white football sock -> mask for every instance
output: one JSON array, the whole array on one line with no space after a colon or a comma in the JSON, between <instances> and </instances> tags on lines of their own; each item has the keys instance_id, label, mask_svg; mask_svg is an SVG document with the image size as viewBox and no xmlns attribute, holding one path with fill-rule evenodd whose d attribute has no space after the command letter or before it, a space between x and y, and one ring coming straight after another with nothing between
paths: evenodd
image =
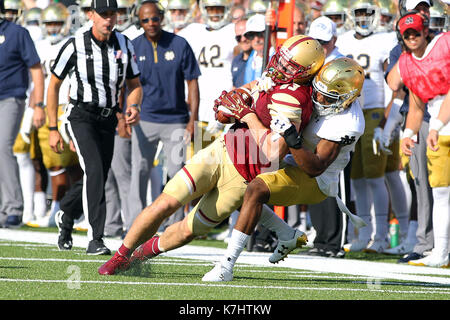
<instances>
[{"instance_id":1,"label":"white football sock","mask_svg":"<svg viewBox=\"0 0 450 320\"><path fill-rule=\"evenodd\" d=\"M366 180L371 192L375 213L374 233L373 240L383 240L387 239L389 227L388 222L389 200L389 196L385 182L384 176L380 178L376 178L366 179Z\"/></svg>"},{"instance_id":2,"label":"white football sock","mask_svg":"<svg viewBox=\"0 0 450 320\"><path fill-rule=\"evenodd\" d=\"M233 229L226 251L221 261L221 265L227 270L232 271L235 263L240 254L245 247L250 236L236 229Z\"/></svg>"},{"instance_id":3,"label":"white football sock","mask_svg":"<svg viewBox=\"0 0 450 320\"><path fill-rule=\"evenodd\" d=\"M261 213L260 222L263 226L272 231L276 233L278 239L284 241L292 239L295 233L295 229L289 226L285 221L278 217L270 207L264 204Z\"/></svg>"},{"instance_id":4,"label":"white football sock","mask_svg":"<svg viewBox=\"0 0 450 320\"><path fill-rule=\"evenodd\" d=\"M387 172L385 176L389 192L391 201L392 209L399 223L399 227L400 235L404 237L407 233L408 229L409 215L409 208L407 203L407 199L404 185L400 177L400 171Z\"/></svg>"},{"instance_id":5,"label":"white football sock","mask_svg":"<svg viewBox=\"0 0 450 320\"><path fill-rule=\"evenodd\" d=\"M40 191L34 193L34 214L36 218L40 218L45 216L46 214L47 209L46 200L46 193L42 191Z\"/></svg>"},{"instance_id":6,"label":"white football sock","mask_svg":"<svg viewBox=\"0 0 450 320\"><path fill-rule=\"evenodd\" d=\"M34 197L35 179L35 173L32 161L31 161L29 153L15 153L19 169L19 174L23 199L23 221L26 222L33 220Z\"/></svg>"},{"instance_id":7,"label":"white football sock","mask_svg":"<svg viewBox=\"0 0 450 320\"><path fill-rule=\"evenodd\" d=\"M230 237L235 224L239 216L239 211L235 210L230 216L229 219L228 232L229 230L227 238L228 237Z\"/></svg>"},{"instance_id":8,"label":"white football sock","mask_svg":"<svg viewBox=\"0 0 450 320\"><path fill-rule=\"evenodd\" d=\"M445 187L438 187L432 188L433 196L433 204L432 219L433 223L434 245L433 253L437 253L440 257L445 258L449 253L448 249L449 243L450 229L450 186Z\"/></svg>"},{"instance_id":9,"label":"white football sock","mask_svg":"<svg viewBox=\"0 0 450 320\"><path fill-rule=\"evenodd\" d=\"M356 214L363 219L367 226L359 229L358 232L358 236L359 240L368 242L371 238L372 231L373 229L371 216L370 212L371 204L371 196L365 179L351 179L352 184L355 197Z\"/></svg>"}]
</instances>

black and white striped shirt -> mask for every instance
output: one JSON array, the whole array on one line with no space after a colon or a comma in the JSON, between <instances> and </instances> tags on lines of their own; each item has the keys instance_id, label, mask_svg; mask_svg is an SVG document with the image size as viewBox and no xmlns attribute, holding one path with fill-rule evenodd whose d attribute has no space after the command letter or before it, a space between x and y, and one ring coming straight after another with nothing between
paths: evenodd
<instances>
[{"instance_id":1,"label":"black and white striped shirt","mask_svg":"<svg viewBox=\"0 0 450 320\"><path fill-rule=\"evenodd\" d=\"M80 103L94 103L99 105L99 107L106 107L111 108L118 105L118 100L121 87L124 85L125 79L132 79L140 75L136 60L134 49L130 40L119 32L113 31L108 41L104 42L98 41L92 34L92 28L82 33L77 34L68 40L61 49L53 65L51 70L54 75L60 79L64 79L70 71L72 75L70 78L70 98Z\"/></svg>"}]
</instances>

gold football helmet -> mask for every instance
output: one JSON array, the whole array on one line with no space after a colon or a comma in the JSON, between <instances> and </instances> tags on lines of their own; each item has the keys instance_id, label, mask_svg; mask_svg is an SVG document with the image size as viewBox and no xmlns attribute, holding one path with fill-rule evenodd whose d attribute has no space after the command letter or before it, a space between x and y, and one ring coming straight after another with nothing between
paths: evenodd
<instances>
[{"instance_id":1,"label":"gold football helmet","mask_svg":"<svg viewBox=\"0 0 450 320\"><path fill-rule=\"evenodd\" d=\"M132 22L132 18L131 15L135 5L135 1L133 0L117 0L117 8L118 6L117 14L117 18L115 28L116 29L120 32L124 31L125 30L130 26Z\"/></svg>"},{"instance_id":2,"label":"gold football helmet","mask_svg":"<svg viewBox=\"0 0 450 320\"><path fill-rule=\"evenodd\" d=\"M79 22L82 27L84 25L89 21L88 12L91 11L92 0L80 0L79 3Z\"/></svg>"},{"instance_id":3,"label":"gold football helmet","mask_svg":"<svg viewBox=\"0 0 450 320\"><path fill-rule=\"evenodd\" d=\"M305 83L312 79L322 66L324 62L325 58L324 50L319 41L305 35L297 35L288 39L279 47L268 63L266 76L270 77L275 83L281 84L293 82L300 84Z\"/></svg>"},{"instance_id":4,"label":"gold football helmet","mask_svg":"<svg viewBox=\"0 0 450 320\"><path fill-rule=\"evenodd\" d=\"M342 57L329 62L322 67L313 80L313 99L315 111L322 116L335 114L341 112L349 107L357 98L360 95L365 78L364 70L357 62L352 59L346 57Z\"/></svg>"},{"instance_id":5,"label":"gold football helmet","mask_svg":"<svg viewBox=\"0 0 450 320\"><path fill-rule=\"evenodd\" d=\"M41 24L41 17L42 9L38 8L39 7L35 7L24 11L23 15L22 16L22 25L25 26L29 26L33 25L36 26L40 26Z\"/></svg>"},{"instance_id":6,"label":"gold football helmet","mask_svg":"<svg viewBox=\"0 0 450 320\"><path fill-rule=\"evenodd\" d=\"M41 20L44 27L44 37L50 40L52 44L56 43L60 41L69 34L70 26L70 17L69 13L67 9L63 4L59 3L52 3L46 8L42 11L41 16Z\"/></svg>"},{"instance_id":7,"label":"gold football helmet","mask_svg":"<svg viewBox=\"0 0 450 320\"><path fill-rule=\"evenodd\" d=\"M250 17L251 15L258 14L265 14L267 9L268 9L268 1L258 0L250 0L249 8L248 8L247 12L247 16Z\"/></svg>"},{"instance_id":8,"label":"gold football helmet","mask_svg":"<svg viewBox=\"0 0 450 320\"><path fill-rule=\"evenodd\" d=\"M377 29L377 31L382 32L387 32L394 31L394 24L397 14L397 8L393 1L389 0L377 0L377 4L379 8L379 21Z\"/></svg>"},{"instance_id":9,"label":"gold football helmet","mask_svg":"<svg viewBox=\"0 0 450 320\"><path fill-rule=\"evenodd\" d=\"M357 33L363 36L367 36L376 31L379 19L379 8L374 0L352 0L350 4L350 10L349 15L353 26L356 32Z\"/></svg>"},{"instance_id":10,"label":"gold football helmet","mask_svg":"<svg viewBox=\"0 0 450 320\"><path fill-rule=\"evenodd\" d=\"M14 22L18 22L18 21L22 14L23 6L22 1L18 0L4 0L4 18L9 21Z\"/></svg>"},{"instance_id":11,"label":"gold football helmet","mask_svg":"<svg viewBox=\"0 0 450 320\"><path fill-rule=\"evenodd\" d=\"M439 0L433 0L433 4L430 8L430 15L429 28L433 30L435 30L439 32L447 31L449 15L449 9L447 4Z\"/></svg>"},{"instance_id":12,"label":"gold football helmet","mask_svg":"<svg viewBox=\"0 0 450 320\"><path fill-rule=\"evenodd\" d=\"M232 2L231 0L200 0L200 11L204 21L207 26L213 29L219 29L231 22L230 11L231 13ZM217 13L216 8L223 8L223 12ZM210 12L211 9L215 11Z\"/></svg>"},{"instance_id":13,"label":"gold football helmet","mask_svg":"<svg viewBox=\"0 0 450 320\"><path fill-rule=\"evenodd\" d=\"M339 35L350 29L348 26L349 25L348 12L349 4L349 0L328 0L322 9L322 15L328 17L336 23L336 27L338 35Z\"/></svg>"},{"instance_id":14,"label":"gold football helmet","mask_svg":"<svg viewBox=\"0 0 450 320\"><path fill-rule=\"evenodd\" d=\"M192 16L193 10L195 9L196 1L194 0L169 0L166 9L165 19L167 24L174 29L179 29L183 28L187 25L192 22L193 17Z\"/></svg>"}]
</instances>

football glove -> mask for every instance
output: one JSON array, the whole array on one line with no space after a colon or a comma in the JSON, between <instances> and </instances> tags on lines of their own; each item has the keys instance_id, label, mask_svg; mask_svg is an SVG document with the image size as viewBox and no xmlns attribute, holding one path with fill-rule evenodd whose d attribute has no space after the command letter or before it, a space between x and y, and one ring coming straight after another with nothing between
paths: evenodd
<instances>
[{"instance_id":1,"label":"football glove","mask_svg":"<svg viewBox=\"0 0 450 320\"><path fill-rule=\"evenodd\" d=\"M272 115L272 119L270 125L271 130L276 133L284 137L286 143L289 148L300 149L302 144L301 136L298 133L294 125L290 121L287 117L275 111ZM275 141L277 137L275 135L271 140Z\"/></svg>"},{"instance_id":2,"label":"football glove","mask_svg":"<svg viewBox=\"0 0 450 320\"><path fill-rule=\"evenodd\" d=\"M220 105L226 107L232 114L235 119L240 120L246 115L250 113L254 113L254 111L251 107L251 104L247 106L247 103L241 94L236 90L232 90L224 95L221 99Z\"/></svg>"},{"instance_id":3,"label":"football glove","mask_svg":"<svg viewBox=\"0 0 450 320\"><path fill-rule=\"evenodd\" d=\"M20 129L20 133L22 138L26 144L30 144L30 134L32 130L33 126L33 121L34 109L29 107L27 107L24 113Z\"/></svg>"},{"instance_id":4,"label":"football glove","mask_svg":"<svg viewBox=\"0 0 450 320\"><path fill-rule=\"evenodd\" d=\"M260 92L263 91L269 92L275 85L274 81L269 77L266 77L264 73L260 78L257 79L257 82L255 88L252 89Z\"/></svg>"},{"instance_id":5,"label":"football glove","mask_svg":"<svg viewBox=\"0 0 450 320\"><path fill-rule=\"evenodd\" d=\"M383 129L380 127L376 127L374 130L374 134L372 142L373 148L373 153L376 155L380 155L380 149L384 154L388 155L392 155L392 151L384 145L382 141Z\"/></svg>"},{"instance_id":6,"label":"football glove","mask_svg":"<svg viewBox=\"0 0 450 320\"><path fill-rule=\"evenodd\" d=\"M63 108L64 113L57 119L60 121L61 121L59 127L58 131L60 132L61 136L66 144L69 144L70 140L70 139L69 135L67 131L67 127L68 119L67 120L68 114L68 105L65 105Z\"/></svg>"}]
</instances>

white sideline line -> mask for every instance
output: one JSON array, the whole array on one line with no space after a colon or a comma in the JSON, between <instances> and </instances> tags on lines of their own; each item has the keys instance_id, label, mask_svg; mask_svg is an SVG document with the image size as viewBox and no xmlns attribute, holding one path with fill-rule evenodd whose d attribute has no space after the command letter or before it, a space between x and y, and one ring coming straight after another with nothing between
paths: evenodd
<instances>
[{"instance_id":1,"label":"white sideline line","mask_svg":"<svg viewBox=\"0 0 450 320\"><path fill-rule=\"evenodd\" d=\"M409 291L405 290L377 289L373 287L371 288L368 287L359 289L357 288L328 288L306 287L266 286L244 285L201 283L192 283L148 282L104 281L95 281L91 280L87 281L53 280L29 279L4 279L0 278L0 281L7 282L22 282L45 283L64 283L69 285L80 284L100 284L133 285L178 286L214 287L229 288L252 289L266 289L289 290L302 290L325 291L337 291L372 292L406 294L450 294L450 292L442 291L435 288L428 290L415 290Z\"/></svg>"},{"instance_id":2,"label":"white sideline line","mask_svg":"<svg viewBox=\"0 0 450 320\"><path fill-rule=\"evenodd\" d=\"M408 265L358 260L352 259L337 259L318 257L312 257L293 254L286 259L275 266L296 269L361 276L384 279L391 279L415 282L433 283L446 285L450 285L450 269L412 266ZM219 261L224 253L226 249L187 245L166 253L161 256L193 259L214 262ZM0 229L0 239L15 241L52 244L56 247L57 235L54 233L31 231L4 229ZM247 252L243 251L237 263L258 266L273 266L268 260L270 253ZM78 247L87 248L87 236L82 236L74 234L73 239L74 247ZM117 250L123 242L121 240L109 239L105 239L105 244L112 250Z\"/></svg>"}]
</instances>

